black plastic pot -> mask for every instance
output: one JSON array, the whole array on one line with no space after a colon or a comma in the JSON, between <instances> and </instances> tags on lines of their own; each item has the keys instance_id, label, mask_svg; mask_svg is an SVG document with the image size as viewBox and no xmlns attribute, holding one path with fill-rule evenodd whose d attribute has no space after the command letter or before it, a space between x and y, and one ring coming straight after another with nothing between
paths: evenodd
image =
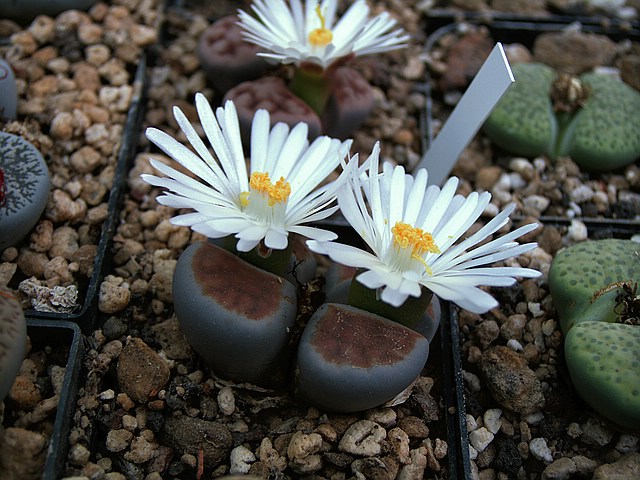
<instances>
[{"instance_id":1,"label":"black plastic pot","mask_svg":"<svg viewBox=\"0 0 640 480\"><path fill-rule=\"evenodd\" d=\"M567 12L536 15L512 13L494 10L478 11L466 11L459 8L454 8L443 6L438 6L425 12L427 20L427 31L430 33L447 24L459 21L467 21L477 23L483 23L489 25L494 22L512 22L560 24L580 23L586 31L598 30L615 35L639 34L640 30L640 21L636 19L631 21L609 16L603 13L588 15L583 12Z\"/></svg>"},{"instance_id":2,"label":"black plastic pot","mask_svg":"<svg viewBox=\"0 0 640 480\"><path fill-rule=\"evenodd\" d=\"M79 327L75 322L62 320L40 319L27 318L27 333L31 342L31 353L46 349L66 354L65 372L61 391L58 402L45 456L42 480L56 480L61 477L69 448L69 437L71 422L74 413L76 397L78 390L83 351L83 337ZM6 423L8 415L4 415Z\"/></svg>"},{"instance_id":3,"label":"black plastic pot","mask_svg":"<svg viewBox=\"0 0 640 480\"><path fill-rule=\"evenodd\" d=\"M101 282L109 268L111 241L117 226L127 174L135 153L141 124L144 116L144 109L147 86L147 58L144 54L139 63L133 84L134 94L129 108L117 161L117 166L112 187L110 191L108 202L108 215L102 226L97 252L93 265L93 272L86 285L81 285L79 289L80 303L76 311L69 313L43 312L32 309L25 311L25 316L40 319L71 320L79 323L84 333L92 331L95 326L97 307L97 301Z\"/></svg>"},{"instance_id":4,"label":"black plastic pot","mask_svg":"<svg viewBox=\"0 0 640 480\"><path fill-rule=\"evenodd\" d=\"M537 36L543 33L552 32L561 32L570 25L566 23L555 23L528 21L524 22L506 21L496 21L486 22L479 16L476 22L465 22L472 27L482 26L486 27L493 41L508 44L519 43L531 49ZM424 119L426 150L434 139L434 101L441 95L434 91L432 75L427 71L427 81L425 85L427 99L426 104L426 115ZM622 229L631 228L640 229L640 219L611 218L607 217L580 217L575 219L583 222L588 225L609 227L616 224ZM582 25L582 30L602 35L606 35L614 41L631 40L636 42L640 40L640 30L636 30L611 32L599 25ZM441 27L429 35L425 47L426 52L430 52L444 36L456 33L462 23L456 22ZM568 217L540 215L539 220L543 223L561 223L569 221ZM515 215L511 217L517 221L519 216Z\"/></svg>"}]
</instances>

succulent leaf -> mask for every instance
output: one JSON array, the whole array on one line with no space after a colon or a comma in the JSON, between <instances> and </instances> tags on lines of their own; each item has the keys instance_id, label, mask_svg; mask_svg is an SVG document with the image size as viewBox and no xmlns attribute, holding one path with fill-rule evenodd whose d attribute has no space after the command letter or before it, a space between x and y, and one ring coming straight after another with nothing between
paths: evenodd
<instances>
[{"instance_id":1,"label":"succulent leaf","mask_svg":"<svg viewBox=\"0 0 640 480\"><path fill-rule=\"evenodd\" d=\"M554 159L560 156L569 156L584 169L595 171L609 171L628 165L640 157L640 93L615 76L588 72L580 77L580 82L588 87L588 95L581 107L574 112L556 112L550 95L557 73L550 67L537 63L516 64L512 68L516 81L505 94L483 126L483 130L496 145L516 155L531 156L545 154Z\"/></svg>"}]
</instances>

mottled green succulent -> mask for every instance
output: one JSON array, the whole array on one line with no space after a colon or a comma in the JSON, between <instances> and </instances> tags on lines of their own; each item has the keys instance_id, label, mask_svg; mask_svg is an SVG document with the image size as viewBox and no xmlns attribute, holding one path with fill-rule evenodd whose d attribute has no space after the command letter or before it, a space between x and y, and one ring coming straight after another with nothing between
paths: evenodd
<instances>
[{"instance_id":1,"label":"mottled green succulent","mask_svg":"<svg viewBox=\"0 0 640 480\"><path fill-rule=\"evenodd\" d=\"M629 240L607 239L583 242L561 250L553 260L549 273L549 287L565 339L564 349L566 362L573 383L578 393L585 401L606 418L623 427L640 430L640 325L629 316L638 317L633 304L637 295L636 286L640 278L640 244Z\"/></svg>"},{"instance_id":2,"label":"mottled green succulent","mask_svg":"<svg viewBox=\"0 0 640 480\"><path fill-rule=\"evenodd\" d=\"M623 284L640 280L640 244L629 240L613 239L580 242L560 251L553 260L549 273L549 285L554 304L558 314L562 331L565 335L578 322L593 320L611 322L616 322L615 300L621 290Z\"/></svg>"},{"instance_id":3,"label":"mottled green succulent","mask_svg":"<svg viewBox=\"0 0 640 480\"><path fill-rule=\"evenodd\" d=\"M580 396L599 413L618 425L634 430L640 429L640 326L592 321L587 321L574 325L565 338L565 357L573 385Z\"/></svg>"},{"instance_id":4,"label":"mottled green succulent","mask_svg":"<svg viewBox=\"0 0 640 480\"><path fill-rule=\"evenodd\" d=\"M537 63L515 64L512 69L516 80L502 98L483 126L483 130L496 145L517 155L528 156L547 155L553 159L563 156L569 156L584 169L596 171L612 170L631 163L640 157L640 93L614 76L587 72L576 79L562 76L550 67ZM562 81L566 83L563 101L552 93Z\"/></svg>"}]
</instances>

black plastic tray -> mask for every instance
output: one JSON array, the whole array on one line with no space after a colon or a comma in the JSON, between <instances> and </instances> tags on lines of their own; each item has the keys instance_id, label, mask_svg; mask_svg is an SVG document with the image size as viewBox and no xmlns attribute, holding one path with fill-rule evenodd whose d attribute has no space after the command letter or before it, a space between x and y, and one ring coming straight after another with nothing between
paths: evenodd
<instances>
[{"instance_id":1,"label":"black plastic tray","mask_svg":"<svg viewBox=\"0 0 640 480\"><path fill-rule=\"evenodd\" d=\"M428 10L425 14L427 21L427 32L430 33L441 27L454 22L466 21L485 24L489 25L494 22L507 22L553 24L563 24L580 23L585 31L596 31L600 33L606 33L615 36L634 34L640 33L640 21L636 19L632 20L626 20L608 16L604 14L591 15L577 14L573 15L567 13L559 14L553 13L536 15L502 12L494 10L482 11L465 11L461 9L441 7Z\"/></svg>"},{"instance_id":2,"label":"black plastic tray","mask_svg":"<svg viewBox=\"0 0 640 480\"><path fill-rule=\"evenodd\" d=\"M69 439L70 427L75 405L79 382L79 376L82 364L83 346L83 338L78 324L72 321L27 318L27 332L32 344L32 349L41 349L48 346L68 346L69 349L62 389L60 395L53 426L47 449L42 480L58 480L61 476L69 448Z\"/></svg>"},{"instance_id":3,"label":"black plastic tray","mask_svg":"<svg viewBox=\"0 0 640 480\"><path fill-rule=\"evenodd\" d=\"M487 24L480 22L464 22L474 26L483 25L488 29L492 39L496 42L509 43L521 43L530 49L537 35L547 32L559 32L567 28L568 24L537 22L493 21ZM640 232L640 219L622 219L603 217L575 217L574 219L583 222L587 227L598 228L610 228L614 226L619 231L625 231ZM434 127L432 119L433 103L434 96L431 88L432 82L428 71L426 84L425 82L426 110L424 121L424 128L425 152L434 138ZM429 35L425 47L425 51L429 52L433 47L444 35L455 32L460 26L460 22L454 22L441 27ZM625 39L640 41L640 30L636 32L619 32L613 35L604 31L599 25L592 25L589 31L609 36L614 41ZM561 216L551 216L539 215L539 221L545 224L568 225L573 219ZM516 223L521 218L518 214L510 216Z\"/></svg>"},{"instance_id":4,"label":"black plastic tray","mask_svg":"<svg viewBox=\"0 0 640 480\"><path fill-rule=\"evenodd\" d=\"M138 65L133 84L133 95L124 126L120 149L118 153L116 170L108 201L108 214L106 219L103 223L97 252L93 266L93 271L86 288L81 286L79 294L81 301L77 310L69 313L45 312L30 309L25 311L25 317L43 319L70 320L78 322L85 333L94 329L100 283L108 270L109 254L112 238L117 227L120 209L122 201L126 177L136 150L138 136L144 115L145 96L147 87L147 59L144 53Z\"/></svg>"}]
</instances>

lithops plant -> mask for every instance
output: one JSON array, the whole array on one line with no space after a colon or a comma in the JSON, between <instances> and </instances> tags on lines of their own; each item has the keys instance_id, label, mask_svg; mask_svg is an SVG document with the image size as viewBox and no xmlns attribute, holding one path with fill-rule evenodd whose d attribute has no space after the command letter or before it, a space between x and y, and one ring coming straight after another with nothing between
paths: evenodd
<instances>
[{"instance_id":1,"label":"lithops plant","mask_svg":"<svg viewBox=\"0 0 640 480\"><path fill-rule=\"evenodd\" d=\"M20 304L16 298L7 291L0 289L0 403L3 400L10 390L21 365L26 349L26 324L24 315Z\"/></svg>"},{"instance_id":2,"label":"lithops plant","mask_svg":"<svg viewBox=\"0 0 640 480\"><path fill-rule=\"evenodd\" d=\"M565 338L564 349L567 366L576 391L585 401L606 418L624 428L640 429L640 326L638 318L640 311L637 283L640 279L640 244L629 240L607 239L582 242L560 251L553 260L549 274L549 287Z\"/></svg>"},{"instance_id":3,"label":"lithops plant","mask_svg":"<svg viewBox=\"0 0 640 480\"><path fill-rule=\"evenodd\" d=\"M496 145L516 155L528 156L547 155L553 159L563 156L569 156L585 170L606 171L622 167L635 161L640 155L640 93L629 86L615 76L595 73L586 73L578 77L560 74L550 67L539 63L515 64L512 69L516 80L505 94L483 126L483 130Z\"/></svg>"}]
</instances>

